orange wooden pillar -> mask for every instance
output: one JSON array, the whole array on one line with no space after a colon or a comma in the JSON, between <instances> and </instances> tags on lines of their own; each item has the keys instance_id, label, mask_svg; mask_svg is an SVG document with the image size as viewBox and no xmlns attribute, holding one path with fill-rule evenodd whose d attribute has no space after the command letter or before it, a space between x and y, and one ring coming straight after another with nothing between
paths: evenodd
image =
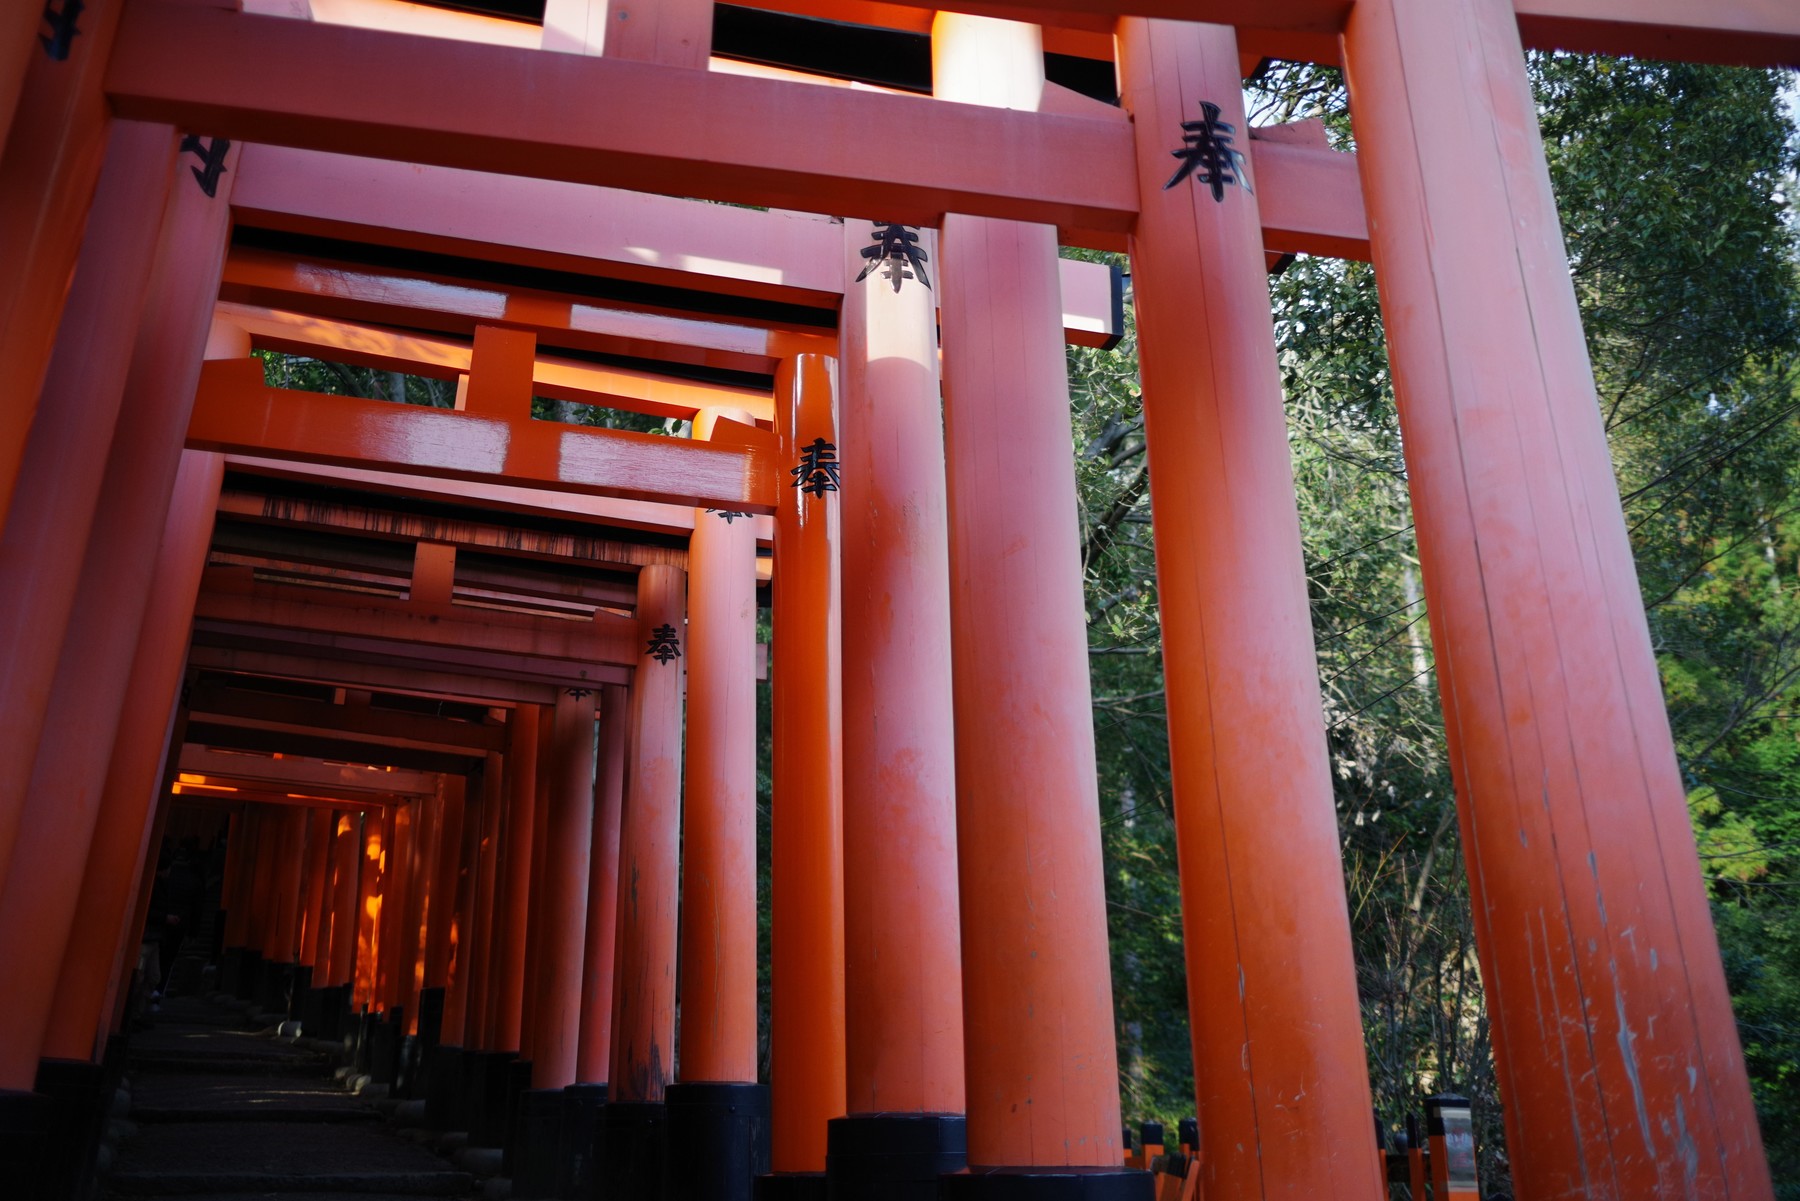
<instances>
[{"instance_id":1,"label":"orange wooden pillar","mask_svg":"<svg viewBox=\"0 0 1800 1201\"><path fill-rule=\"evenodd\" d=\"M41 47L39 39L43 26L42 11L33 5L15 5L0 21L0 150L4 147L29 65L40 57L47 57L54 61L67 61L66 57L58 58L61 46Z\"/></svg>"},{"instance_id":2,"label":"orange wooden pillar","mask_svg":"<svg viewBox=\"0 0 1800 1201\"><path fill-rule=\"evenodd\" d=\"M481 821L467 819L466 806L460 841L441 870L448 873L445 915L450 927L446 934L445 989L438 1042L458 1046L481 1045L481 1030L469 1020L477 989L486 989L492 972L473 944L471 933L478 925L475 908L478 903Z\"/></svg>"},{"instance_id":3,"label":"orange wooden pillar","mask_svg":"<svg viewBox=\"0 0 1800 1201\"><path fill-rule=\"evenodd\" d=\"M225 910L224 947L230 949L243 948L247 944L255 867L255 851L262 811L259 805L246 804L234 818L231 829L231 840L228 850L228 870L222 900Z\"/></svg>"},{"instance_id":4,"label":"orange wooden pillar","mask_svg":"<svg viewBox=\"0 0 1800 1201\"><path fill-rule=\"evenodd\" d=\"M465 856L464 848L472 831L479 831L488 809L496 807L499 786L497 756L489 756L481 775L480 804L473 803L471 789L447 790L437 821L434 853L429 869L433 874L424 917L425 926L422 987L447 993L438 1004L446 1002L454 962L469 967L477 962L472 952L483 945L475 929L487 930L492 907L491 894L475 898L475 920L470 926L458 929L458 886L474 891L479 877L464 879L465 871L479 874L482 865L472 856ZM475 856L483 854L479 833L475 833ZM491 864L492 849L486 849Z\"/></svg>"},{"instance_id":5,"label":"orange wooden pillar","mask_svg":"<svg viewBox=\"0 0 1800 1201\"><path fill-rule=\"evenodd\" d=\"M543 901L542 966L536 1003L533 1051L533 1088L561 1089L575 1082L580 1023L594 789L595 695L589 690L565 689L558 693L551 743L548 825L545 832L546 861L539 887Z\"/></svg>"},{"instance_id":6,"label":"orange wooden pillar","mask_svg":"<svg viewBox=\"0 0 1800 1201\"><path fill-rule=\"evenodd\" d=\"M418 1017L419 994L423 986L425 945L424 924L434 885L439 824L447 795L454 789L461 796L466 778L459 775L441 776L437 793L420 801L416 806L409 855L409 885L406 901L406 913L402 928L398 1004L402 1009L405 1032L413 1033Z\"/></svg>"},{"instance_id":7,"label":"orange wooden pillar","mask_svg":"<svg viewBox=\"0 0 1800 1201\"><path fill-rule=\"evenodd\" d=\"M506 786L504 757L496 753L485 757L482 775L482 800L478 826L474 827L477 850L474 885L476 899L473 926L459 937L457 952L459 963L468 964L475 974L469 985L467 1005L469 1037L465 1043L491 1050L495 1045L498 999L497 975L504 925L501 910L505 887L502 839ZM465 821L474 820L475 814L465 814Z\"/></svg>"},{"instance_id":8,"label":"orange wooden pillar","mask_svg":"<svg viewBox=\"0 0 1800 1201\"><path fill-rule=\"evenodd\" d=\"M334 988L353 984L355 976L358 902L362 869L361 814L353 811L337 811L334 845L335 863L334 867L335 893L331 928L329 985Z\"/></svg>"},{"instance_id":9,"label":"orange wooden pillar","mask_svg":"<svg viewBox=\"0 0 1800 1201\"><path fill-rule=\"evenodd\" d=\"M839 438L848 487L843 500L843 800L847 1117L831 1122L828 1172L838 1195L855 1195L878 1183L883 1196L899 1197L906 1180L920 1201L936 1201L935 1174L962 1168L965 1130L961 967L957 880L955 765L945 483L937 336L935 239L920 230L921 263L870 261L877 227L866 221L845 221L848 279L840 324L842 388Z\"/></svg>"},{"instance_id":10,"label":"orange wooden pillar","mask_svg":"<svg viewBox=\"0 0 1800 1201\"><path fill-rule=\"evenodd\" d=\"M1521 1197L1768 1196L1772 1193L1710 916L1542 149L1513 9L1505 0L1358 0L1343 42L1440 683L1515 1180Z\"/></svg>"},{"instance_id":11,"label":"orange wooden pillar","mask_svg":"<svg viewBox=\"0 0 1800 1201\"><path fill-rule=\"evenodd\" d=\"M667 1188L673 1196L726 1199L748 1194L753 1177L768 1170L762 1141L767 1131L768 1089L757 1083L756 626L756 539L750 519L698 509L689 548L686 781L681 844L680 1031L679 1082L667 1090L669 1127L681 1131L691 1152L669 1157ZM703 409L695 418L693 436L700 440L753 423L747 412Z\"/></svg>"},{"instance_id":12,"label":"orange wooden pillar","mask_svg":"<svg viewBox=\"0 0 1800 1201\"><path fill-rule=\"evenodd\" d=\"M71 293L70 276L82 248L112 126L102 80L125 0L87 0L64 59L42 53L35 37L52 32L42 19L45 5L22 0L8 7L38 14L23 77L10 83L17 100L9 131L0 124L0 337L0 362L6 374L7 402L0 405L0 526L5 524L27 454L27 439ZM6 77L16 67L0 66L0 87L7 87ZM150 187L154 174L139 174L140 187ZM0 829L0 864L9 843ZM102 214L95 231L116 219ZM10 24L20 13L0 19Z\"/></svg>"},{"instance_id":13,"label":"orange wooden pillar","mask_svg":"<svg viewBox=\"0 0 1800 1201\"><path fill-rule=\"evenodd\" d=\"M782 1177L825 1171L828 1122L846 1113L841 709L840 488L860 483L841 480L838 456L835 363L826 356L804 355L783 362L775 380L775 414L781 461L792 473L778 485L773 588L773 696L772 931L770 1065L773 1188L804 1190L808 1184Z\"/></svg>"},{"instance_id":14,"label":"orange wooden pillar","mask_svg":"<svg viewBox=\"0 0 1800 1201\"><path fill-rule=\"evenodd\" d=\"M99 490L98 510L107 515L92 526L68 625L83 632L64 646L33 771L32 795L45 788L64 799L64 820L90 831L85 870L61 860L61 871L82 873L52 1019L53 1055L72 1058L87 1037L80 1026L103 1019L120 948L119 931L132 907L162 772L161 763L217 491L220 459L185 456L182 450L199 364L207 343L229 225L226 197L209 197L195 188L178 190L168 206L150 277L149 297L131 347L120 413ZM179 471L185 471L185 492L176 490ZM147 646L146 633L167 644Z\"/></svg>"},{"instance_id":15,"label":"orange wooden pillar","mask_svg":"<svg viewBox=\"0 0 1800 1201\"><path fill-rule=\"evenodd\" d=\"M229 909L233 903L242 873L243 839L246 817L245 809L240 805L229 814L226 835L226 853L221 882L220 903L224 920L221 936L224 946L230 946L231 923ZM184 452L184 462L189 454L198 452Z\"/></svg>"},{"instance_id":16,"label":"orange wooden pillar","mask_svg":"<svg viewBox=\"0 0 1800 1201\"><path fill-rule=\"evenodd\" d=\"M1230 27L1127 18L1118 33L1123 100L1134 117L1142 210L1131 248L1154 513L1190 1016L1205 1192L1220 1201L1318 1195L1374 1201L1384 1195L1383 1166L1368 1129L1371 1106L1348 914L1256 195L1249 165L1234 165L1245 186L1190 177L1163 188L1180 167L1168 153L1212 103L1236 144L1248 152L1236 39Z\"/></svg>"},{"instance_id":17,"label":"orange wooden pillar","mask_svg":"<svg viewBox=\"0 0 1800 1201\"><path fill-rule=\"evenodd\" d=\"M521 1058L532 1061L537 1032L538 998L544 973L543 950L545 944L543 883L548 852L550 780L554 730L554 706L540 706L539 711L539 733L534 781L531 855L524 976L526 999L521 1013L519 1050Z\"/></svg>"},{"instance_id":18,"label":"orange wooden pillar","mask_svg":"<svg viewBox=\"0 0 1800 1201\"><path fill-rule=\"evenodd\" d=\"M377 990L380 966L381 919L385 892L389 884L388 861L391 844L390 811L378 808L365 811L362 825L361 858L355 918L356 959L353 980L353 1007L374 1011L379 1005Z\"/></svg>"},{"instance_id":19,"label":"orange wooden pillar","mask_svg":"<svg viewBox=\"0 0 1800 1201\"><path fill-rule=\"evenodd\" d=\"M313 988L321 988L329 985L331 972L331 945L332 923L337 884L337 867L339 860L338 832L339 815L331 810L322 810L325 816L325 866L323 874L323 886L314 911L317 936L311 959Z\"/></svg>"},{"instance_id":20,"label":"orange wooden pillar","mask_svg":"<svg viewBox=\"0 0 1800 1201\"><path fill-rule=\"evenodd\" d=\"M273 938L274 916L278 903L277 888L280 862L284 851L286 809L263 803L260 815L256 853L252 875L252 894L248 932L248 947L265 962L270 958Z\"/></svg>"},{"instance_id":21,"label":"orange wooden pillar","mask_svg":"<svg viewBox=\"0 0 1800 1201\"><path fill-rule=\"evenodd\" d=\"M411 967L405 961L406 942L405 927L413 889L412 858L418 801L391 807L387 813L379 939L380 949L377 974L377 1006L384 1011L400 1005L405 991L401 981L402 973Z\"/></svg>"},{"instance_id":22,"label":"orange wooden pillar","mask_svg":"<svg viewBox=\"0 0 1800 1201\"><path fill-rule=\"evenodd\" d=\"M279 819L282 836L282 853L277 865L274 922L268 956L272 963L291 964L296 960L298 947L297 930L302 881L302 872L305 860L306 812L298 807L281 813Z\"/></svg>"},{"instance_id":23,"label":"orange wooden pillar","mask_svg":"<svg viewBox=\"0 0 1800 1201\"><path fill-rule=\"evenodd\" d=\"M630 712L629 690L621 685L602 685L599 695L599 728L594 817L590 855L588 907L582 990L582 1012L577 1071L579 1082L605 1085L610 1074L612 1014L617 924L619 850Z\"/></svg>"},{"instance_id":24,"label":"orange wooden pillar","mask_svg":"<svg viewBox=\"0 0 1800 1201\"><path fill-rule=\"evenodd\" d=\"M319 933L320 917L329 883L332 828L330 811L322 808L309 811L307 815L306 857L299 917L300 925L297 949L297 963L307 970L307 983L312 984L311 975L318 958L320 943Z\"/></svg>"},{"instance_id":25,"label":"orange wooden pillar","mask_svg":"<svg viewBox=\"0 0 1800 1201\"><path fill-rule=\"evenodd\" d=\"M0 863L35 863L45 840L86 850L79 813L56 806L33 806L35 827L17 847L28 788L84 563L83 553L102 493L108 446L119 413L135 336L151 276L177 142L171 127L119 122L110 140L92 235L86 242L42 394L41 419L34 422L11 510L0 536L0 593L9 599L0 609L0 644L11 648L0 669ZM33 918L12 931L32 943L10 947L23 956L6 973L18 986L47 991L60 963L60 930ZM11 1087L21 1064L37 1050L17 1045L17 1026L0 1036L0 1088ZM42 896L15 892L13 885L36 888L28 873L8 872L6 893L0 893L0 915L17 905L38 906ZM53 880L71 894L79 885L79 863Z\"/></svg>"},{"instance_id":26,"label":"orange wooden pillar","mask_svg":"<svg viewBox=\"0 0 1800 1201\"><path fill-rule=\"evenodd\" d=\"M611 1059L602 1169L610 1198L660 1198L663 1167L664 1093L673 1073L684 674L689 645L685 627L685 573L678 567L660 564L641 567L637 587L639 654L633 675L629 764L620 837Z\"/></svg>"},{"instance_id":27,"label":"orange wooden pillar","mask_svg":"<svg viewBox=\"0 0 1800 1201\"><path fill-rule=\"evenodd\" d=\"M519 705L509 716L506 767L505 889L498 914L497 945L499 949L493 968L498 989L493 1050L518 1051L521 1047L521 1020L524 992L535 806L539 711L535 705Z\"/></svg>"},{"instance_id":28,"label":"orange wooden pillar","mask_svg":"<svg viewBox=\"0 0 1800 1201\"><path fill-rule=\"evenodd\" d=\"M1059 1187L1050 1173L1073 1168L1090 1175L1083 1197L1149 1198L1151 1178L1121 1169L1120 1117L1083 602L1054 228L951 215L944 220L941 243L947 462L968 1118L968 1175L946 1177L946 1197L1021 1196ZM947 99L1035 109L1043 85L1041 38L1036 27L939 13L933 31L935 93Z\"/></svg>"},{"instance_id":29,"label":"orange wooden pillar","mask_svg":"<svg viewBox=\"0 0 1800 1201\"><path fill-rule=\"evenodd\" d=\"M95 1050L113 1009L108 1003L127 947L135 953L140 931L129 928L147 856L153 852L150 834L164 751L179 688L193 606L210 539L224 461L220 456L184 451L146 593L148 600L125 685L131 702L122 715L102 786L100 814L89 848L76 910L55 991L56 1000L44 1042L45 1056L86 1059Z\"/></svg>"}]
</instances>

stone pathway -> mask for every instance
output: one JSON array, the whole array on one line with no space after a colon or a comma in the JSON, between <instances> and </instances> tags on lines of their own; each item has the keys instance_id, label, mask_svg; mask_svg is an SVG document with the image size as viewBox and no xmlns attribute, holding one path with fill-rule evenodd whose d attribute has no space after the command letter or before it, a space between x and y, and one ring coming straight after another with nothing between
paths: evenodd
<instances>
[{"instance_id":1,"label":"stone pathway","mask_svg":"<svg viewBox=\"0 0 1800 1201\"><path fill-rule=\"evenodd\" d=\"M250 1030L243 1016L197 998L166 999L155 1029L133 1034L130 1064L133 1133L119 1147L104 1191L105 1198L184 1197L200 1201L246 1201L282 1198L294 1201L397 1201L409 1197L473 1197L476 1183L432 1153L393 1134L372 1104L344 1092L325 1057Z\"/></svg>"}]
</instances>

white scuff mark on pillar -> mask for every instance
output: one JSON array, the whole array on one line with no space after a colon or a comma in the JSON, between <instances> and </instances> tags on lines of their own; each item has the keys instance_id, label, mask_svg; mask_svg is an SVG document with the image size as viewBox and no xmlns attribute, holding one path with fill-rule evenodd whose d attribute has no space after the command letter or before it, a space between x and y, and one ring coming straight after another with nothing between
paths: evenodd
<instances>
[{"instance_id":1,"label":"white scuff mark on pillar","mask_svg":"<svg viewBox=\"0 0 1800 1201\"><path fill-rule=\"evenodd\" d=\"M1654 1156L1655 1151L1652 1131L1635 1052L1636 1035L1632 1032L1628 1024L1623 995L1618 986L1618 976L1615 964L1611 965L1613 970L1615 1003L1619 1026L1617 1038L1627 1075L1631 1085L1641 1133L1647 1150Z\"/></svg>"}]
</instances>

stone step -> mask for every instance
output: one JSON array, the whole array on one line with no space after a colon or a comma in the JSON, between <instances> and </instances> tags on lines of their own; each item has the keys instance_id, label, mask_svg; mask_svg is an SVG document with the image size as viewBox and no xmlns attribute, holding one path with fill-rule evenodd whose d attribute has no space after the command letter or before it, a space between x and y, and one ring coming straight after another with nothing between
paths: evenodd
<instances>
[{"instance_id":1,"label":"stone step","mask_svg":"<svg viewBox=\"0 0 1800 1201\"><path fill-rule=\"evenodd\" d=\"M349 1109L332 1106L269 1108L246 1107L237 1105L209 1107L195 1106L173 1107L134 1105L129 1114L130 1120L140 1124L230 1122L272 1123L297 1122L339 1124L378 1124L382 1121L380 1113L366 1109Z\"/></svg>"},{"instance_id":2,"label":"stone step","mask_svg":"<svg viewBox=\"0 0 1800 1201\"><path fill-rule=\"evenodd\" d=\"M221 1194L247 1194L253 1196L338 1194L365 1199L371 1195L394 1197L465 1197L476 1189L473 1177L458 1171L288 1173L170 1169L154 1171L115 1172L108 1183L111 1193L119 1197L200 1195L208 1201L219 1201Z\"/></svg>"}]
</instances>

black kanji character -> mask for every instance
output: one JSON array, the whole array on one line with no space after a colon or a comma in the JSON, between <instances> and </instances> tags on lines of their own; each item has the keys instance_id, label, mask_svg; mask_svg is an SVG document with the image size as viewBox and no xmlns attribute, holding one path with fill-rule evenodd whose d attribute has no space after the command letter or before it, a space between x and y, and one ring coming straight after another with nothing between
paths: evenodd
<instances>
[{"instance_id":1,"label":"black kanji character","mask_svg":"<svg viewBox=\"0 0 1800 1201\"><path fill-rule=\"evenodd\" d=\"M85 7L84 0L63 0L61 10L57 11L52 0L43 8L43 19L50 24L52 32L48 36L40 35L39 39L49 58L54 61L66 61L70 55L73 38L79 34L77 22Z\"/></svg>"},{"instance_id":2,"label":"black kanji character","mask_svg":"<svg viewBox=\"0 0 1800 1201\"><path fill-rule=\"evenodd\" d=\"M215 197L220 176L226 171L224 161L231 144L228 139L214 138L208 145L195 135L186 135L180 147L182 153L193 153L201 159L203 166L190 168L201 189L209 198Z\"/></svg>"},{"instance_id":3,"label":"black kanji character","mask_svg":"<svg viewBox=\"0 0 1800 1201\"><path fill-rule=\"evenodd\" d=\"M870 261L856 278L859 283L878 266L884 266L884 277L892 282L893 290L898 293L905 279L917 278L927 289L931 286L924 264L929 258L918 244L919 236L915 230L899 223L886 223L873 226L871 237L875 244L862 249L859 254Z\"/></svg>"},{"instance_id":4,"label":"black kanji character","mask_svg":"<svg viewBox=\"0 0 1800 1201\"><path fill-rule=\"evenodd\" d=\"M1234 125L1217 120L1222 110L1218 105L1202 101L1203 119L1182 123L1185 147L1171 152L1171 156L1181 160L1181 165L1162 188L1167 190L1191 175L1201 184L1209 186L1215 201L1223 202L1225 187L1232 185L1242 186L1248 193L1252 190L1245 176L1245 156L1233 147Z\"/></svg>"},{"instance_id":5,"label":"black kanji character","mask_svg":"<svg viewBox=\"0 0 1800 1201\"><path fill-rule=\"evenodd\" d=\"M821 496L825 493L838 491L840 483L840 466L835 445L819 437L803 449L800 464L792 469L793 485L809 495Z\"/></svg>"},{"instance_id":6,"label":"black kanji character","mask_svg":"<svg viewBox=\"0 0 1800 1201\"><path fill-rule=\"evenodd\" d=\"M709 508L707 512L719 516L729 525L737 518L750 516L748 512L724 510Z\"/></svg>"},{"instance_id":7,"label":"black kanji character","mask_svg":"<svg viewBox=\"0 0 1800 1201\"><path fill-rule=\"evenodd\" d=\"M647 653L661 664L665 664L681 655L678 633L673 625L663 624L654 629L647 648Z\"/></svg>"}]
</instances>

